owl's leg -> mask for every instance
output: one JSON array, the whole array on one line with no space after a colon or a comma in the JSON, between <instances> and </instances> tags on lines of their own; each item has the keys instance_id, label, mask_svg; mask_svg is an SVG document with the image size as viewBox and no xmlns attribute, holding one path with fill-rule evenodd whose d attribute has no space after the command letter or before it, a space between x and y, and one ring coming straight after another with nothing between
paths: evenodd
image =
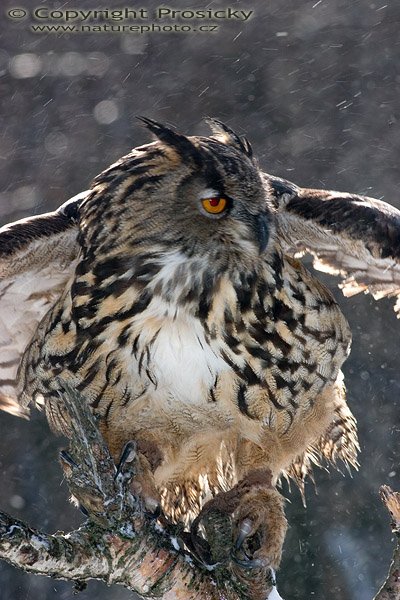
<instances>
[{"instance_id":1,"label":"owl's leg","mask_svg":"<svg viewBox=\"0 0 400 600\"><path fill-rule=\"evenodd\" d=\"M283 542L286 534L287 524L283 509L283 499L272 484L272 473L268 468L252 469L230 491L220 493L206 504L192 525L191 532L193 536L197 536L200 524L205 524L211 513L232 515L233 523L233 548L231 552L232 559L241 567L252 569L269 567L275 570L280 564Z\"/></svg>"},{"instance_id":2,"label":"owl's leg","mask_svg":"<svg viewBox=\"0 0 400 600\"><path fill-rule=\"evenodd\" d=\"M235 546L233 556L234 561L239 565L246 568L269 567L275 570L280 566L282 550L287 528L287 522L284 514L282 497L273 486L259 485L257 481L242 497L234 515L234 532ZM247 481L257 475L257 471L253 471L246 477Z\"/></svg>"},{"instance_id":3,"label":"owl's leg","mask_svg":"<svg viewBox=\"0 0 400 600\"><path fill-rule=\"evenodd\" d=\"M271 465L272 451L246 440L241 440L237 447L236 458L237 477L246 484L246 490L234 514L235 534L235 549L234 558L239 565L252 567L261 562L275 570L279 567L281 559L282 549L287 528L287 523L284 512L284 499L276 489L274 475L276 475L268 465Z\"/></svg>"},{"instance_id":4,"label":"owl's leg","mask_svg":"<svg viewBox=\"0 0 400 600\"><path fill-rule=\"evenodd\" d=\"M154 479L154 472L163 460L163 456L157 444L151 440L145 439L139 435L132 440L127 440L123 434L117 435L114 429L111 433L104 427L100 427L110 450L112 456L117 466L117 475L123 473L125 465L135 459L137 471L132 481L131 485L132 493L140 499L145 510L151 515L158 516L161 512L161 505L159 492L157 490Z\"/></svg>"},{"instance_id":5,"label":"owl's leg","mask_svg":"<svg viewBox=\"0 0 400 600\"><path fill-rule=\"evenodd\" d=\"M144 507L148 513L152 515L156 518L160 516L161 512L161 499L155 484L154 473L156 469L160 464L162 460L162 455L157 445L151 441L140 439L135 442L138 455L138 471L131 484L132 492L142 500Z\"/></svg>"}]
</instances>

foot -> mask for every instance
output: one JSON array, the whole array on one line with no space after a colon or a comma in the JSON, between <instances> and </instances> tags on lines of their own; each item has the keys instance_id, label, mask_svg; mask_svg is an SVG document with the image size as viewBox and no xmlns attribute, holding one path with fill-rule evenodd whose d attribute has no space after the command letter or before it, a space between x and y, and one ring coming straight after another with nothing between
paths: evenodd
<instances>
[{"instance_id":1,"label":"foot","mask_svg":"<svg viewBox=\"0 0 400 600\"><path fill-rule=\"evenodd\" d=\"M254 489L244 495L234 515L234 538L235 542L232 557L234 562L241 567L250 569L270 567L274 570L278 568L281 560L282 548L287 528L287 524L283 509L283 499L275 489Z\"/></svg>"},{"instance_id":2,"label":"foot","mask_svg":"<svg viewBox=\"0 0 400 600\"><path fill-rule=\"evenodd\" d=\"M271 471L266 469L252 471L231 490L224 493L220 493L206 504L192 525L190 534L194 540L193 545L198 553L202 546L198 541L200 526L205 530L210 549L207 556L201 553L201 560L211 566L218 562L223 562L230 560L243 569L276 569L280 562L283 543L287 527L283 509L283 499L272 485ZM225 535L220 531L215 536L215 528L220 529L225 521ZM226 554L223 560L221 553ZM211 563L209 556L211 552Z\"/></svg>"},{"instance_id":3,"label":"foot","mask_svg":"<svg viewBox=\"0 0 400 600\"><path fill-rule=\"evenodd\" d=\"M162 514L159 494L155 487L152 466L146 454L142 452L140 443L129 441L123 448L116 470L115 478L123 487L126 480L126 485L130 485L131 490L134 495L142 504L144 512L149 516L158 519Z\"/></svg>"}]
</instances>

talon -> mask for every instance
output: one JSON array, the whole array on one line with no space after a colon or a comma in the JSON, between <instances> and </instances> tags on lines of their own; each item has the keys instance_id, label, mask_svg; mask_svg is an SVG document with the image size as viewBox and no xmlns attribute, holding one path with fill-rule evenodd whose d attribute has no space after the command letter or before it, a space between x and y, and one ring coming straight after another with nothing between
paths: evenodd
<instances>
[{"instance_id":1,"label":"talon","mask_svg":"<svg viewBox=\"0 0 400 600\"><path fill-rule=\"evenodd\" d=\"M136 444L131 441L126 443L120 457L119 463L118 463L114 479L117 479L122 472L123 468L126 464L131 463L135 459L136 455Z\"/></svg>"},{"instance_id":2,"label":"talon","mask_svg":"<svg viewBox=\"0 0 400 600\"><path fill-rule=\"evenodd\" d=\"M235 549L236 551L240 550L241 547L243 543L249 536L252 531L253 527L253 522L249 519L244 519L241 524L240 527L239 531L235 544Z\"/></svg>"},{"instance_id":3,"label":"talon","mask_svg":"<svg viewBox=\"0 0 400 600\"><path fill-rule=\"evenodd\" d=\"M159 520L162 515L163 515L161 507L159 503L155 503L154 510L150 505L149 507L150 503L149 501L146 505L146 509L144 511L145 516L146 516L151 519L158 520Z\"/></svg>"},{"instance_id":4,"label":"talon","mask_svg":"<svg viewBox=\"0 0 400 600\"><path fill-rule=\"evenodd\" d=\"M85 507L81 504L79 504L78 507L80 511L85 515L83 516L89 517L89 513Z\"/></svg>"},{"instance_id":5,"label":"talon","mask_svg":"<svg viewBox=\"0 0 400 600\"><path fill-rule=\"evenodd\" d=\"M68 464L73 467L77 467L77 463L73 460L71 455L65 450L61 450L60 453L60 459Z\"/></svg>"},{"instance_id":6,"label":"talon","mask_svg":"<svg viewBox=\"0 0 400 600\"><path fill-rule=\"evenodd\" d=\"M186 546L190 553L192 558L202 566L208 569L214 568L218 563L212 560L210 549L208 542L203 538L199 536L194 532L190 531L191 532L181 532L180 537Z\"/></svg>"},{"instance_id":7,"label":"talon","mask_svg":"<svg viewBox=\"0 0 400 600\"><path fill-rule=\"evenodd\" d=\"M265 560L260 558L252 559L242 560L233 555L232 558L235 563L240 566L247 569L258 569L265 568L268 566Z\"/></svg>"}]
</instances>

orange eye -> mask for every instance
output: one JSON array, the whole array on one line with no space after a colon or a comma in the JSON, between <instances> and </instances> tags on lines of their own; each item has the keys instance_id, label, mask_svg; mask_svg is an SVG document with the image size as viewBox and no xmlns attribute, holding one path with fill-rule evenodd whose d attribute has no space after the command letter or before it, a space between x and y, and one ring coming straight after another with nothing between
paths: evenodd
<instances>
[{"instance_id":1,"label":"orange eye","mask_svg":"<svg viewBox=\"0 0 400 600\"><path fill-rule=\"evenodd\" d=\"M201 200L202 205L205 210L209 213L214 214L218 214L223 212L227 207L228 203L226 199L221 197L213 197L211 198L206 198Z\"/></svg>"}]
</instances>

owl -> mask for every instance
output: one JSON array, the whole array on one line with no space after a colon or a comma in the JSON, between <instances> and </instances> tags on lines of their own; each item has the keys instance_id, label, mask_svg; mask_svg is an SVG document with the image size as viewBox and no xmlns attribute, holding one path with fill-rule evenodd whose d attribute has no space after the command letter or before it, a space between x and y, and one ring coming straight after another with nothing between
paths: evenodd
<instances>
[{"instance_id":1,"label":"owl","mask_svg":"<svg viewBox=\"0 0 400 600\"><path fill-rule=\"evenodd\" d=\"M136 441L140 468L133 486L147 508L156 514L160 507L165 518L186 528L186 540L199 560L207 564L213 559L199 542L205 517L215 510L233 516L232 560L244 570L262 566L279 567L286 526L282 497L275 486L284 474L302 485L313 464L340 460L356 467L358 446L355 420L347 405L341 367L349 353L351 334L346 320L330 292L298 261L302 253L312 253L316 267L342 276L345 295L369 290L376 298L400 294L400 212L381 201L352 194L305 189L261 171L248 141L214 118L209 120L213 134L208 137L188 137L147 118L142 119L156 140L133 150L95 178L90 188L53 212L13 223L0 229L0 404L4 410L25 416L31 403L43 409L52 429L68 436L70 428L62 382L77 388L92 410L113 457L117 463L127 442Z\"/></svg>"}]
</instances>

